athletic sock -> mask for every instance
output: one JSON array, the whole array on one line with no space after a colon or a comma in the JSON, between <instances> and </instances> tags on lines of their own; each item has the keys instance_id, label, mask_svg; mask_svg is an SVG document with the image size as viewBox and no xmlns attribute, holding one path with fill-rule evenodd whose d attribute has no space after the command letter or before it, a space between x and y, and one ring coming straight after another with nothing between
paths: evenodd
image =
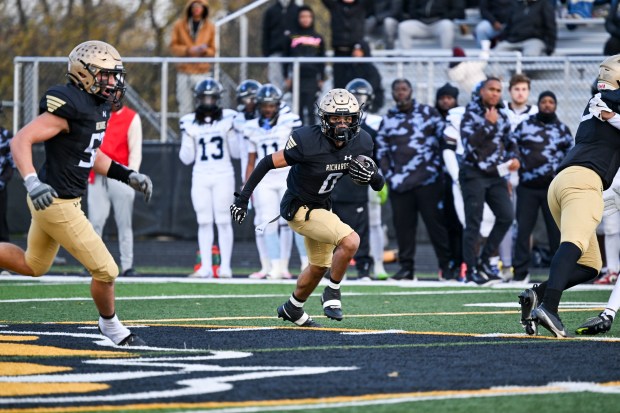
<instances>
[{"instance_id":1,"label":"athletic sock","mask_svg":"<svg viewBox=\"0 0 620 413\"><path fill-rule=\"evenodd\" d=\"M128 329L123 325L115 314L111 318L105 317L101 314L98 323L99 328L102 334L107 337L111 340L117 345L131 334L129 329Z\"/></svg>"},{"instance_id":2,"label":"athletic sock","mask_svg":"<svg viewBox=\"0 0 620 413\"><path fill-rule=\"evenodd\" d=\"M338 281L334 280L330 275L330 277L329 281L328 286L333 289L338 290L340 289L340 281Z\"/></svg>"},{"instance_id":3,"label":"athletic sock","mask_svg":"<svg viewBox=\"0 0 620 413\"><path fill-rule=\"evenodd\" d=\"M302 300L296 297L294 293L293 293L289 299L289 303L290 301L294 306L299 308L303 308L304 304L305 304L305 300Z\"/></svg>"}]
</instances>

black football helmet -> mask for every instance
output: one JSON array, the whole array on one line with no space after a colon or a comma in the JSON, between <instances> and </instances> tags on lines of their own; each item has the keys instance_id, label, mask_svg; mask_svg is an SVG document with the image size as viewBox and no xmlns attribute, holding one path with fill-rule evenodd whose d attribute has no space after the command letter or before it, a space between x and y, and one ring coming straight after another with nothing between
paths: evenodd
<instances>
[{"instance_id":1,"label":"black football helmet","mask_svg":"<svg viewBox=\"0 0 620 413\"><path fill-rule=\"evenodd\" d=\"M271 117L275 117L278 113L283 95L280 89L273 85L268 83L269 84L265 84L258 89L256 96L257 104L259 108L260 112L262 103L270 103L275 104L276 110Z\"/></svg>"},{"instance_id":2,"label":"black football helmet","mask_svg":"<svg viewBox=\"0 0 620 413\"><path fill-rule=\"evenodd\" d=\"M194 95L196 103L196 109L200 108L207 112L214 112L220 109L221 96L223 92L223 87L221 83L214 79L209 77L197 84L194 89Z\"/></svg>"},{"instance_id":3,"label":"black football helmet","mask_svg":"<svg viewBox=\"0 0 620 413\"><path fill-rule=\"evenodd\" d=\"M318 107L318 116L320 119L322 133L330 139L339 142L347 142L358 136L361 126L362 111L358 102L354 95L345 89L331 89L320 101ZM331 116L351 116L352 120L348 124L346 128L339 127L329 121Z\"/></svg>"},{"instance_id":4,"label":"black football helmet","mask_svg":"<svg viewBox=\"0 0 620 413\"><path fill-rule=\"evenodd\" d=\"M374 98L374 93L372 85L366 80L362 78L355 78L346 85L345 89L355 96L361 108L367 108L371 105Z\"/></svg>"},{"instance_id":5,"label":"black football helmet","mask_svg":"<svg viewBox=\"0 0 620 413\"><path fill-rule=\"evenodd\" d=\"M239 84L236 90L236 95L238 104L244 105L245 104L244 100L248 98L255 98L258 91L262 85L257 80L249 79L244 81Z\"/></svg>"}]
</instances>

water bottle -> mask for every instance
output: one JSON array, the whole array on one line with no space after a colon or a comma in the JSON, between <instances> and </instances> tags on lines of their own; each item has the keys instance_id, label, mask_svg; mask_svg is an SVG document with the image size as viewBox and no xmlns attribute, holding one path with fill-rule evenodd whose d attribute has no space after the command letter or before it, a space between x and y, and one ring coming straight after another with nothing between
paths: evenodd
<instances>
[{"instance_id":1,"label":"water bottle","mask_svg":"<svg viewBox=\"0 0 620 413\"><path fill-rule=\"evenodd\" d=\"M212 269L213 275L216 279L218 277L219 269L221 261L220 251L218 246L213 244L211 254L212 252Z\"/></svg>"}]
</instances>

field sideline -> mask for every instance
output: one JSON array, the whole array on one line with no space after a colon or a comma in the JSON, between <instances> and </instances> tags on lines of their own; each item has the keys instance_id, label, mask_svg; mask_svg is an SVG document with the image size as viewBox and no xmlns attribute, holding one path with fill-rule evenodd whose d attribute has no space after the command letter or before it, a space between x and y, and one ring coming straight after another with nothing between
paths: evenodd
<instances>
[{"instance_id":1,"label":"field sideline","mask_svg":"<svg viewBox=\"0 0 620 413\"><path fill-rule=\"evenodd\" d=\"M148 347L127 349L113 346L96 331L97 313L89 295L88 278L72 276L48 276L35 279L13 276L0 276L0 412L222 412L262 412L307 410L345 412L405 412L418 411L451 412L542 411L547 412L620 411L620 337L617 326L604 336L555 339L544 329L535 337L526 337L519 323L520 313L516 297L525 285L505 284L484 288L432 281L406 282L376 282L344 281L343 290L344 321L336 322L323 317L318 293L306 303L306 310L324 329L301 329L277 318L275 310L291 293L294 281L202 280L174 277L143 277L117 280L117 311L122 320L147 341ZM559 314L570 333L588 317L596 316L609 297L611 286L584 285L565 292Z\"/></svg>"}]
</instances>

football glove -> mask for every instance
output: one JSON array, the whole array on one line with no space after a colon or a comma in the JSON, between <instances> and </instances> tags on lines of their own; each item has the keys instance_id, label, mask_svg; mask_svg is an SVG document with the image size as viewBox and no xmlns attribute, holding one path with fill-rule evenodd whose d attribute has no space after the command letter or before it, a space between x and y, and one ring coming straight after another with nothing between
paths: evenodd
<instances>
[{"instance_id":1,"label":"football glove","mask_svg":"<svg viewBox=\"0 0 620 413\"><path fill-rule=\"evenodd\" d=\"M36 175L31 175L23 182L27 189L35 210L43 210L50 206L53 202L53 198L58 196L57 192L51 186L40 181Z\"/></svg>"},{"instance_id":2,"label":"football glove","mask_svg":"<svg viewBox=\"0 0 620 413\"><path fill-rule=\"evenodd\" d=\"M601 115L601 112L605 112L614 113L608 106L601 98L601 94L598 93L592 97L589 102L589 111L592 115L600 120L604 121Z\"/></svg>"},{"instance_id":3,"label":"football glove","mask_svg":"<svg viewBox=\"0 0 620 413\"><path fill-rule=\"evenodd\" d=\"M231 215L233 219L237 224L241 224L244 220L247 214L249 200L238 193L234 192L235 200L233 204L231 204L230 209Z\"/></svg>"},{"instance_id":4,"label":"football glove","mask_svg":"<svg viewBox=\"0 0 620 413\"><path fill-rule=\"evenodd\" d=\"M362 155L360 155L351 160L348 167L350 176L353 181L359 184L369 184L378 169L376 165L373 160L369 157Z\"/></svg>"},{"instance_id":5,"label":"football glove","mask_svg":"<svg viewBox=\"0 0 620 413\"><path fill-rule=\"evenodd\" d=\"M136 172L132 172L128 178L128 185L135 190L144 194L144 200L148 203L152 195L153 187L152 181L147 175Z\"/></svg>"}]
</instances>

